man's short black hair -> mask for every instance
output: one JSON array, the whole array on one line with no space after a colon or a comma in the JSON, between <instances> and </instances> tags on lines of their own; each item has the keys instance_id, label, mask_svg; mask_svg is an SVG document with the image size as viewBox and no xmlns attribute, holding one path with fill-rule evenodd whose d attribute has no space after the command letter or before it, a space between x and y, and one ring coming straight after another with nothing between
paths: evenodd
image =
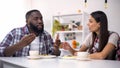
<instances>
[{"instance_id":1,"label":"man's short black hair","mask_svg":"<svg viewBox=\"0 0 120 68\"><path fill-rule=\"evenodd\" d=\"M34 12L39 12L40 14L40 11L35 9L33 10L31 10L27 12L25 17L26 19L27 20L33 11Z\"/></svg>"}]
</instances>

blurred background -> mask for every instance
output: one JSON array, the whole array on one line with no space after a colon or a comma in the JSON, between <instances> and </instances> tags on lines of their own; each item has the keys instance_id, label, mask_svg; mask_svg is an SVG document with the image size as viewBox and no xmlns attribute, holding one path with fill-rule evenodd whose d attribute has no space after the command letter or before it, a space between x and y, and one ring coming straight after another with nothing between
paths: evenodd
<instances>
[{"instance_id":1,"label":"blurred background","mask_svg":"<svg viewBox=\"0 0 120 68\"><path fill-rule=\"evenodd\" d=\"M120 0L108 0L107 3L107 8L105 8L105 0L87 0L87 3L85 7L85 0L0 0L0 43L4 37L5 37L7 33L11 31L13 28L20 27L24 26L26 24L25 19L25 15L27 11L32 9L36 9L40 10L43 15L43 19L45 24L45 30L47 30L51 35L52 31L52 25L53 21L52 21L53 16L57 15L68 14L78 13L79 11L79 10L87 12L88 14L92 12L97 10L101 10L103 11L107 14L109 25L109 30L115 31L119 33L120 36L120 27L119 29L120 23L119 24L120 18L120 7L119 9L120 4Z\"/></svg>"}]
</instances>

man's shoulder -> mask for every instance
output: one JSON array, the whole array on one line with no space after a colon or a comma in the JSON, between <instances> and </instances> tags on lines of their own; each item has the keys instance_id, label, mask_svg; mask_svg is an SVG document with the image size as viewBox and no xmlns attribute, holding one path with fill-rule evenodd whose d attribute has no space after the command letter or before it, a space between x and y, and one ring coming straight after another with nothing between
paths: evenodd
<instances>
[{"instance_id":1,"label":"man's shoulder","mask_svg":"<svg viewBox=\"0 0 120 68\"><path fill-rule=\"evenodd\" d=\"M50 33L45 30L44 31L42 35L42 36L49 37L49 38L52 37Z\"/></svg>"},{"instance_id":2,"label":"man's shoulder","mask_svg":"<svg viewBox=\"0 0 120 68\"><path fill-rule=\"evenodd\" d=\"M15 31L22 30L24 28L22 27L17 27L15 28L14 28L10 31Z\"/></svg>"},{"instance_id":3,"label":"man's shoulder","mask_svg":"<svg viewBox=\"0 0 120 68\"><path fill-rule=\"evenodd\" d=\"M22 32L26 32L27 27L23 26L25 27L18 27L14 28L9 32L15 33Z\"/></svg>"},{"instance_id":4,"label":"man's shoulder","mask_svg":"<svg viewBox=\"0 0 120 68\"><path fill-rule=\"evenodd\" d=\"M44 30L44 33L48 35L50 35L50 33L48 31Z\"/></svg>"}]
</instances>

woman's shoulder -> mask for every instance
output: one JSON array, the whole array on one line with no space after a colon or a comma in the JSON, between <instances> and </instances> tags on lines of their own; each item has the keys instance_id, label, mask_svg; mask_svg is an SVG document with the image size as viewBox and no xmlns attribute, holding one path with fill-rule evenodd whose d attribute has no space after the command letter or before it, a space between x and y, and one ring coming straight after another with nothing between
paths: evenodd
<instances>
[{"instance_id":1,"label":"woman's shoulder","mask_svg":"<svg viewBox=\"0 0 120 68\"><path fill-rule=\"evenodd\" d=\"M109 33L111 38L112 37L118 37L119 39L119 34L116 32L111 31Z\"/></svg>"},{"instance_id":2,"label":"woman's shoulder","mask_svg":"<svg viewBox=\"0 0 120 68\"><path fill-rule=\"evenodd\" d=\"M92 36L92 32L91 32L86 36Z\"/></svg>"},{"instance_id":3,"label":"woman's shoulder","mask_svg":"<svg viewBox=\"0 0 120 68\"><path fill-rule=\"evenodd\" d=\"M117 43L119 39L119 34L116 32L109 32L110 36L109 37L109 41L107 41L115 45L116 47L117 45Z\"/></svg>"},{"instance_id":4,"label":"woman's shoulder","mask_svg":"<svg viewBox=\"0 0 120 68\"><path fill-rule=\"evenodd\" d=\"M86 36L85 40L92 40L92 32L91 32Z\"/></svg>"}]
</instances>

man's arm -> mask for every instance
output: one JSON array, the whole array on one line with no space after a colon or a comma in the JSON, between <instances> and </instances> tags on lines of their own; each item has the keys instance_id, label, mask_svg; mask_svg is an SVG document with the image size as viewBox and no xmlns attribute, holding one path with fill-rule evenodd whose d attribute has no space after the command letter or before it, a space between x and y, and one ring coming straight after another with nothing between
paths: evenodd
<instances>
[{"instance_id":1,"label":"man's arm","mask_svg":"<svg viewBox=\"0 0 120 68\"><path fill-rule=\"evenodd\" d=\"M20 41L21 42L19 42L14 45L6 47L6 49L4 51L4 55L6 56L10 56L14 54L15 52L20 50L24 47L28 45L35 39L36 35L34 34L30 34L28 35L23 37Z\"/></svg>"}]
</instances>

